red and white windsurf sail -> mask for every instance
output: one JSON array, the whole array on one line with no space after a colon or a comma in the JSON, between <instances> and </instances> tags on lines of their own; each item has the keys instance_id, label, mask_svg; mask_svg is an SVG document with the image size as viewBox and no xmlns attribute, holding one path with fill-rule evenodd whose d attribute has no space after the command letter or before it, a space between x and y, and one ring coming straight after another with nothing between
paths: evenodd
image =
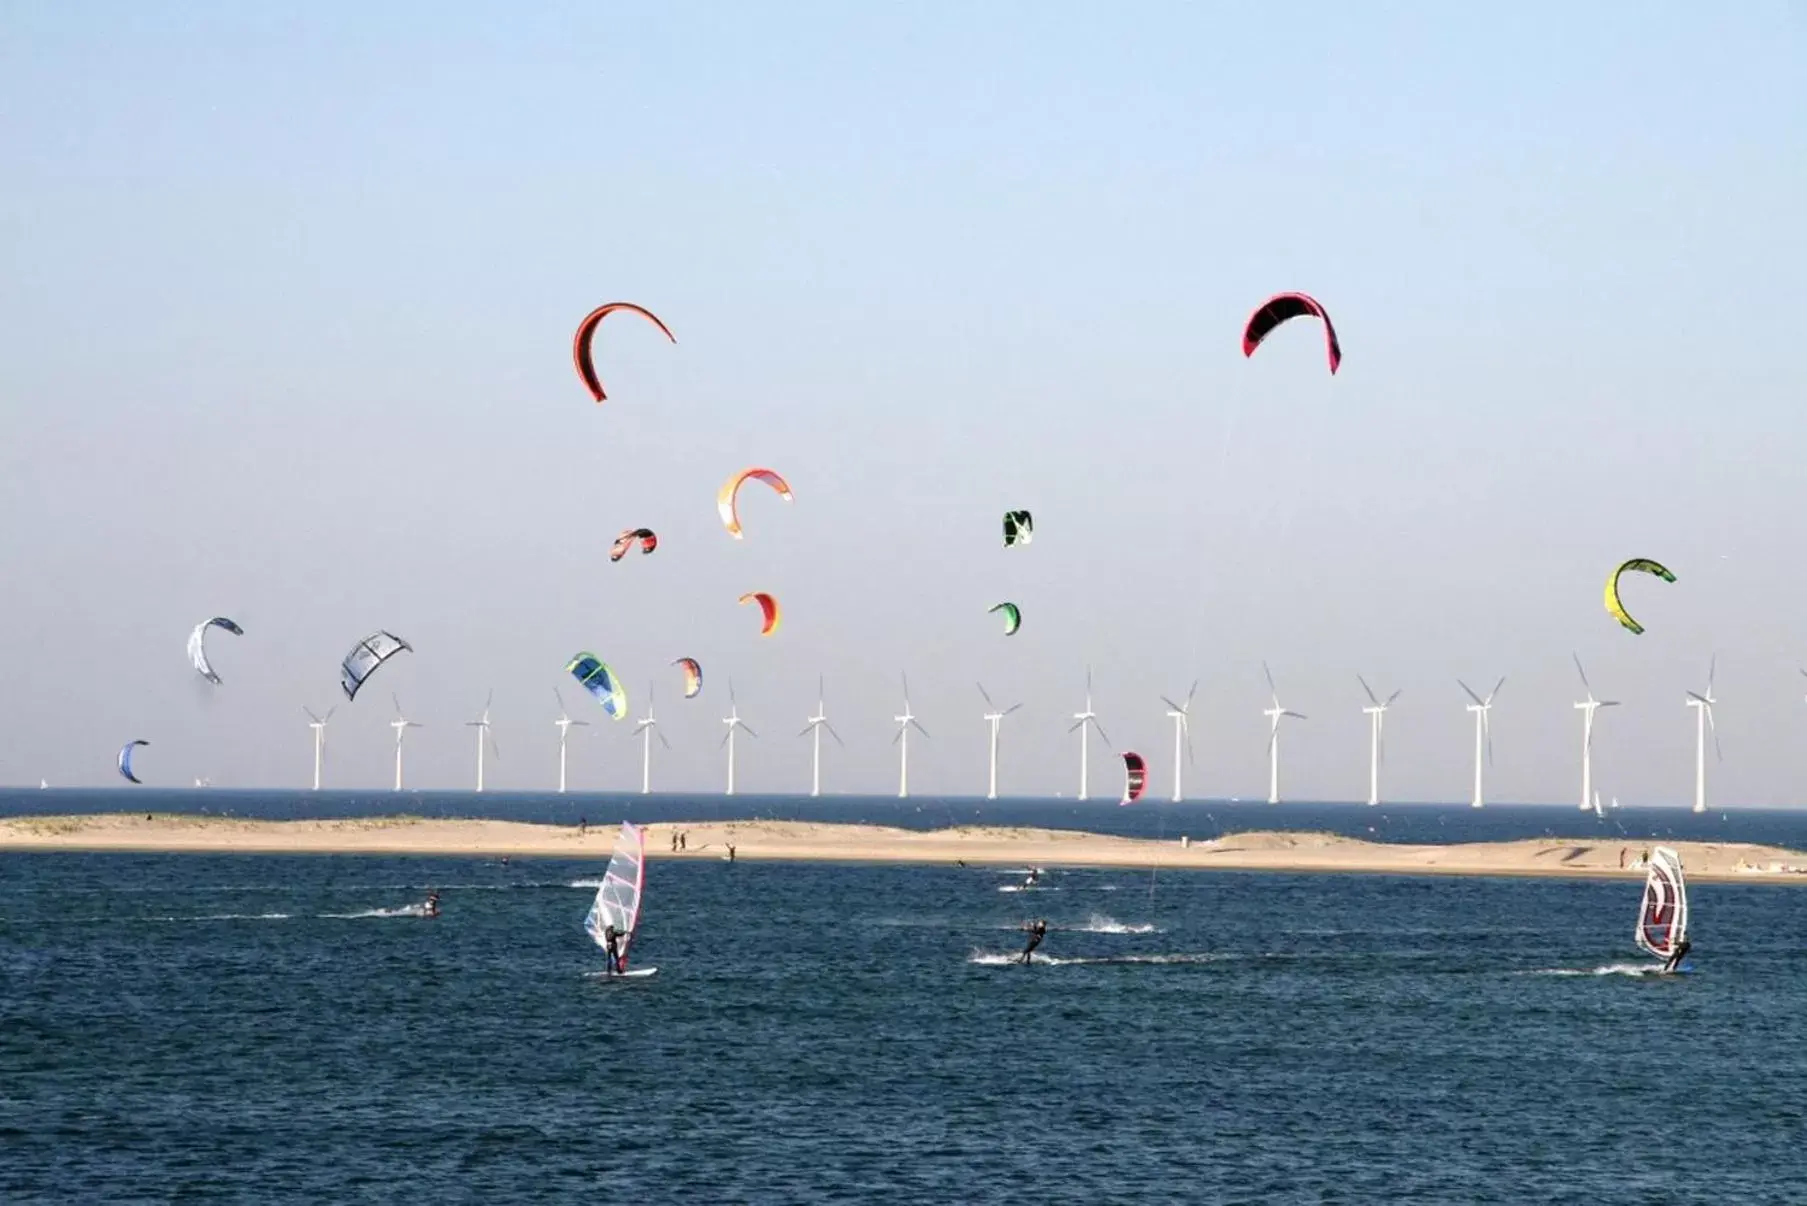
<instances>
[{"instance_id":1,"label":"red and white windsurf sail","mask_svg":"<svg viewBox=\"0 0 1807 1206\"><path fill-rule=\"evenodd\" d=\"M605 927L612 925L618 936L617 947L621 957L621 970L626 970L628 952L636 933L642 905L645 874L644 865L644 832L624 820L612 856L585 922L585 928L596 943L606 951Z\"/></svg>"},{"instance_id":2,"label":"red and white windsurf sail","mask_svg":"<svg viewBox=\"0 0 1807 1206\"><path fill-rule=\"evenodd\" d=\"M1635 934L1637 945L1660 959L1669 959L1686 936L1688 911L1681 859L1673 849L1658 846L1652 850L1649 859L1646 883Z\"/></svg>"}]
</instances>

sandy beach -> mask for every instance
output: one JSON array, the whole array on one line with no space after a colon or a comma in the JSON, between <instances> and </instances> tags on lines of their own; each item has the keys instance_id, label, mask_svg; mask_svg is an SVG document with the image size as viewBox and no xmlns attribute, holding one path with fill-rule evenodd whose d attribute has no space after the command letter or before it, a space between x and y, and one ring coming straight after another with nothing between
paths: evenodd
<instances>
[{"instance_id":1,"label":"sandy beach","mask_svg":"<svg viewBox=\"0 0 1807 1206\"><path fill-rule=\"evenodd\" d=\"M1151 841L1064 830L978 826L926 831L867 825L748 820L647 826L647 848L650 859L726 859L731 844L738 860L936 863L1017 866L1094 866L1441 875L1640 878L1635 862L1648 843L1546 838L1490 843L1411 845L1370 842L1323 833L1246 832L1204 842ZM498 821L409 817L272 821L175 814L106 814L17 818L0 821L0 850L536 856L606 859L614 842L616 826L573 827ZM1692 880L1807 883L1807 852L1743 843L1673 842ZM685 834L685 850L671 850L672 837Z\"/></svg>"}]
</instances>

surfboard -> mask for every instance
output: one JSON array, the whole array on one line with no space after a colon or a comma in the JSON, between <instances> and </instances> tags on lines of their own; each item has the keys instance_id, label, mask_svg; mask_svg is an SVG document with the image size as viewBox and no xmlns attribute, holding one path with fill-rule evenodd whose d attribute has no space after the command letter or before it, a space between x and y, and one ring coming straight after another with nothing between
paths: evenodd
<instances>
[{"instance_id":1,"label":"surfboard","mask_svg":"<svg viewBox=\"0 0 1807 1206\"><path fill-rule=\"evenodd\" d=\"M656 974L658 970L656 967L630 969L612 975L605 971L594 971L585 973L586 977L607 981L647 978Z\"/></svg>"}]
</instances>

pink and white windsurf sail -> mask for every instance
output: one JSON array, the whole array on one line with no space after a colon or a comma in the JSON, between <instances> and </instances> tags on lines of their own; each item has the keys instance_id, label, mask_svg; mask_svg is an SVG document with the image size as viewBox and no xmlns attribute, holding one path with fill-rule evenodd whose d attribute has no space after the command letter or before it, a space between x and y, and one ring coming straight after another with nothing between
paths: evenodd
<instances>
[{"instance_id":1,"label":"pink and white windsurf sail","mask_svg":"<svg viewBox=\"0 0 1807 1206\"><path fill-rule=\"evenodd\" d=\"M612 925L619 936L617 945L621 958L621 971L626 969L628 952L636 932L642 905L644 881L644 832L624 820L613 853L585 922L585 928L596 943L606 951L605 926Z\"/></svg>"},{"instance_id":2,"label":"pink and white windsurf sail","mask_svg":"<svg viewBox=\"0 0 1807 1206\"><path fill-rule=\"evenodd\" d=\"M1685 937L1688 917L1685 889L1681 860L1673 849L1658 846L1650 854L1645 889L1635 934L1637 945L1660 959L1669 959Z\"/></svg>"}]
</instances>

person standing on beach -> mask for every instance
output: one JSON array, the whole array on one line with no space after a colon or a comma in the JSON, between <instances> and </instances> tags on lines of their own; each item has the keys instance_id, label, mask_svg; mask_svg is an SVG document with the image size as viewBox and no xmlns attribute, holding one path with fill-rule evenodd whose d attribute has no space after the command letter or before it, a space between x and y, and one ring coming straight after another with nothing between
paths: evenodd
<instances>
[{"instance_id":1,"label":"person standing on beach","mask_svg":"<svg viewBox=\"0 0 1807 1206\"><path fill-rule=\"evenodd\" d=\"M687 852L687 831L683 831L678 836L680 851Z\"/></svg>"},{"instance_id":2,"label":"person standing on beach","mask_svg":"<svg viewBox=\"0 0 1807 1206\"><path fill-rule=\"evenodd\" d=\"M726 848L728 853L728 861L735 861L735 847L732 843L728 843Z\"/></svg>"},{"instance_id":3,"label":"person standing on beach","mask_svg":"<svg viewBox=\"0 0 1807 1206\"><path fill-rule=\"evenodd\" d=\"M1032 952L1038 947L1045 937L1047 930L1047 924L1045 919L1038 919L1025 924L1022 928L1029 936L1026 947L1019 961L1026 966L1030 963Z\"/></svg>"}]
</instances>

